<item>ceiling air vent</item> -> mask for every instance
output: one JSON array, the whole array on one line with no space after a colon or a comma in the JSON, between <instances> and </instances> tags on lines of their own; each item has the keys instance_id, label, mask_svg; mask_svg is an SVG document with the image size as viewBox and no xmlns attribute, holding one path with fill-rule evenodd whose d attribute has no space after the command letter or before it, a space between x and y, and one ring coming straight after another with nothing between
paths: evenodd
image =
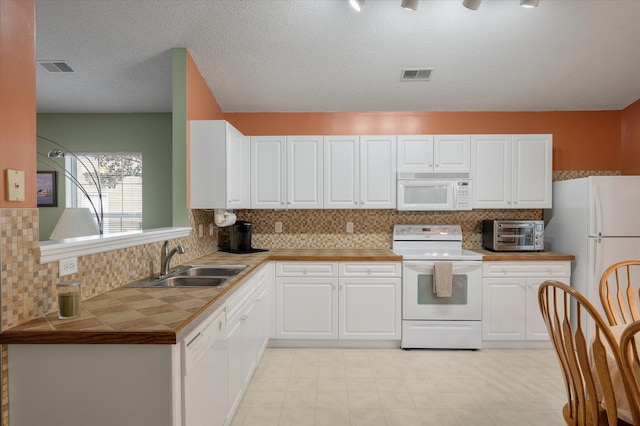
<instances>
[{"instance_id":1,"label":"ceiling air vent","mask_svg":"<svg viewBox=\"0 0 640 426\"><path fill-rule=\"evenodd\" d=\"M65 61L36 61L49 72L55 73L59 72L66 73L73 73L76 71L68 65Z\"/></svg>"},{"instance_id":2,"label":"ceiling air vent","mask_svg":"<svg viewBox=\"0 0 640 426\"><path fill-rule=\"evenodd\" d=\"M400 81L429 81L432 73L434 69L424 68L415 68L413 69L403 69Z\"/></svg>"}]
</instances>

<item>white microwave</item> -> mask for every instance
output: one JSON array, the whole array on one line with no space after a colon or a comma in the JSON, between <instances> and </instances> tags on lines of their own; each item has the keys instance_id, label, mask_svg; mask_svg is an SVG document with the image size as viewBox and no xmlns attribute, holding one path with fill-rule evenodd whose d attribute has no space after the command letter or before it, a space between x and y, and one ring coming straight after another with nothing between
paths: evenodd
<instances>
[{"instance_id":1,"label":"white microwave","mask_svg":"<svg viewBox=\"0 0 640 426\"><path fill-rule=\"evenodd\" d=\"M468 173L398 173L397 186L397 210L406 211L445 211L472 210L472 181Z\"/></svg>"}]
</instances>

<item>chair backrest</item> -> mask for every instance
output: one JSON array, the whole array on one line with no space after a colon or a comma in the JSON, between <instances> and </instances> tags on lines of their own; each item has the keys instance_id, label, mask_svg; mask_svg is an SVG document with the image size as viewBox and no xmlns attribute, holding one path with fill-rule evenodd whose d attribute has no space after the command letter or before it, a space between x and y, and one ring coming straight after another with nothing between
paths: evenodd
<instances>
[{"instance_id":1,"label":"chair backrest","mask_svg":"<svg viewBox=\"0 0 640 426\"><path fill-rule=\"evenodd\" d=\"M558 357L565 382L568 403L564 406L563 413L567 424L580 425L618 424L616 396L611 376L611 363L621 372L619 346L609 327L604 321L593 305L581 294L569 285L556 281L546 281L540 285L538 296L540 308ZM594 337L590 343L586 341L587 322L593 323L595 329L593 333ZM627 380L622 376L624 387L624 398L629 392ZM571 322L571 311L576 322ZM602 407L600 401L604 403L606 413ZM640 426L640 418L635 423Z\"/></svg>"},{"instance_id":2,"label":"chair backrest","mask_svg":"<svg viewBox=\"0 0 640 426\"><path fill-rule=\"evenodd\" d=\"M629 401L630 409L636 411L636 416L640 417L640 359L638 351L638 346L640 346L640 321L634 321L625 328L621 336L620 341L621 360L624 373L629 381L629 385L632 397ZM638 424L637 420L635 423Z\"/></svg>"},{"instance_id":3,"label":"chair backrest","mask_svg":"<svg viewBox=\"0 0 640 426\"><path fill-rule=\"evenodd\" d=\"M627 324L640 319L640 311L638 305L640 282L640 260L626 260L612 265L604 272L601 278L599 287L600 297L604 310L610 325Z\"/></svg>"}]
</instances>

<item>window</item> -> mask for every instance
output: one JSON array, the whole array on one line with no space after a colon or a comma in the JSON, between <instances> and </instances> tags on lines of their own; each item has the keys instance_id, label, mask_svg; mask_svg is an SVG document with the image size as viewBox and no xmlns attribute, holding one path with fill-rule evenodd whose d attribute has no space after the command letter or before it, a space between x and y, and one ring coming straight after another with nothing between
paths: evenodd
<instances>
[{"instance_id":1,"label":"window","mask_svg":"<svg viewBox=\"0 0 640 426\"><path fill-rule=\"evenodd\" d=\"M97 171L101 188L104 216L103 233L107 234L142 229L142 153L76 153L78 158L71 156L65 157L66 167L85 189L95 206L99 208L99 200L97 188L93 177ZM66 207L86 207L92 209L91 204L80 189L70 179L66 179Z\"/></svg>"}]
</instances>

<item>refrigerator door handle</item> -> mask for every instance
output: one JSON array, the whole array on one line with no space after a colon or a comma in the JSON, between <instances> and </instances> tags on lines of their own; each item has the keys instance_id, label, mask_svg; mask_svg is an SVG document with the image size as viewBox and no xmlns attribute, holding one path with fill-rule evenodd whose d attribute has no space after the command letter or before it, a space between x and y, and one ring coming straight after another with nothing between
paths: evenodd
<instances>
[{"instance_id":1,"label":"refrigerator door handle","mask_svg":"<svg viewBox=\"0 0 640 426\"><path fill-rule=\"evenodd\" d=\"M596 184L594 184L594 190L595 212L596 218L595 225L596 223L595 235L602 236L602 217L601 202L599 192L599 186Z\"/></svg>"}]
</instances>

